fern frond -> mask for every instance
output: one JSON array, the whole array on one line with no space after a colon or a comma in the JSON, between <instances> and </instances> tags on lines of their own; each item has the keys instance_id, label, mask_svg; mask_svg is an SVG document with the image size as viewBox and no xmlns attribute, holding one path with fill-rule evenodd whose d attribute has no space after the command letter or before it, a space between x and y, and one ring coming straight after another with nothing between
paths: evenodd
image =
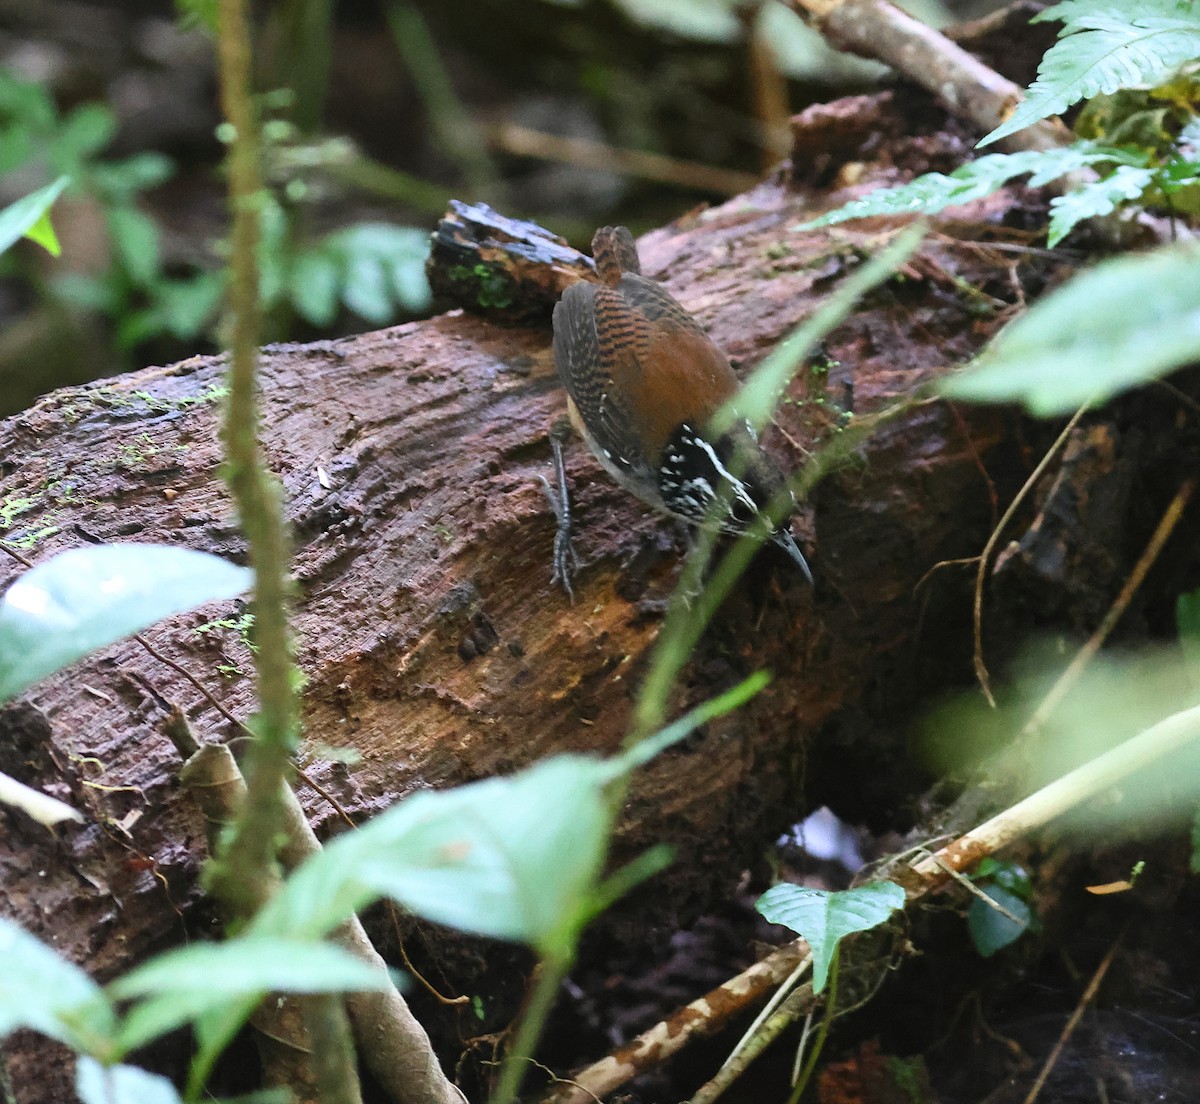
<instances>
[{"instance_id":1,"label":"fern frond","mask_svg":"<svg viewBox=\"0 0 1200 1104\"><path fill-rule=\"evenodd\" d=\"M936 213L948 207L963 204L995 192L1015 177L1032 173L1030 184L1036 187L1088 165L1110 163L1138 165L1143 163L1135 152L1080 142L1067 147L1042 151L1022 151L1010 154L990 154L961 166L949 175L938 173L925 174L903 185L870 193L816 219L793 227L793 231L803 231L855 219L869 217Z\"/></svg>"},{"instance_id":2,"label":"fern frond","mask_svg":"<svg viewBox=\"0 0 1200 1104\"><path fill-rule=\"evenodd\" d=\"M1117 205L1139 199L1154 182L1155 172L1149 168L1122 165L1104 179L1088 182L1076 190L1051 200L1051 214L1047 242L1048 246L1055 247L1081 220L1111 214Z\"/></svg>"},{"instance_id":3,"label":"fern frond","mask_svg":"<svg viewBox=\"0 0 1200 1104\"><path fill-rule=\"evenodd\" d=\"M1163 82L1177 67L1200 56L1200 0L1065 0L1034 17L1038 20L1055 19L1064 22L1058 41L1042 59L1037 78L1008 120L981 140L982 147L1052 115L1057 115L1079 100L1125 88L1152 87Z\"/></svg>"}]
</instances>

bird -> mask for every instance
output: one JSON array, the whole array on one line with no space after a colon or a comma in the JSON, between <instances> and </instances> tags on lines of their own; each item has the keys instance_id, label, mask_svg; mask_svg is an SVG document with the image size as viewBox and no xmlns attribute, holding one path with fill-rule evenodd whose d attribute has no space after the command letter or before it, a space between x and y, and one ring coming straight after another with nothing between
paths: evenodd
<instances>
[{"instance_id":1,"label":"bird","mask_svg":"<svg viewBox=\"0 0 1200 1104\"><path fill-rule=\"evenodd\" d=\"M557 373L567 393L570 423L614 481L656 510L677 516L693 526L714 526L727 533L742 534L757 526L795 561L811 586L812 573L789 528L795 504L780 470L763 450L753 427L741 416L716 431L712 417L739 393L740 383L728 361L693 317L660 283L643 275L635 241L625 226L598 228L591 244L600 283L581 281L567 287L553 311L553 350ZM543 484L558 521L552 578L573 598L569 575L577 563L570 539L570 517L560 430L550 432L560 489L557 496L544 478Z\"/></svg>"}]
</instances>

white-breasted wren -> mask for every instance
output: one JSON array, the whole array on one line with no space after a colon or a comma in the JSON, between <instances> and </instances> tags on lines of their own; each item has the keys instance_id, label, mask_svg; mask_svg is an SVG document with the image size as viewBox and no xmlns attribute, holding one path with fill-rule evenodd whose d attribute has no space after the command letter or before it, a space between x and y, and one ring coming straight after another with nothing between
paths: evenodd
<instances>
[{"instance_id":1,"label":"white-breasted wren","mask_svg":"<svg viewBox=\"0 0 1200 1104\"><path fill-rule=\"evenodd\" d=\"M553 312L553 349L558 374L566 390L571 421L604 468L622 486L653 507L696 525L715 525L727 533L740 534L758 525L796 561L811 585L813 576L790 531L792 509L768 522L767 510L788 501L783 475L761 448L754 429L740 416L719 434L712 431L713 416L739 391L739 382L727 359L688 312L657 282L642 275L635 241L625 227L601 227L592 242L594 261L603 283L579 282L566 289ZM560 486L559 499L549 494L560 524L555 543L554 576L570 592L570 522L560 440L552 434Z\"/></svg>"}]
</instances>

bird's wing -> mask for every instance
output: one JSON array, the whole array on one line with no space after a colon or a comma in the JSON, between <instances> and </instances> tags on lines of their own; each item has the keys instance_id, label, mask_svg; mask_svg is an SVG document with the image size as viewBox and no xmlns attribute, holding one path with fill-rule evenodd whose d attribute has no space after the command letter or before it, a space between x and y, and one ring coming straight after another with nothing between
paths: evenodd
<instances>
[{"instance_id":1,"label":"bird's wing","mask_svg":"<svg viewBox=\"0 0 1200 1104\"><path fill-rule=\"evenodd\" d=\"M634 412L628 409L623 397L632 393L630 383L640 372L639 357L645 355L653 335L652 326L617 290L581 281L567 289L553 311L554 353L559 376L594 440L616 466L640 472L650 465L636 432Z\"/></svg>"},{"instance_id":2,"label":"bird's wing","mask_svg":"<svg viewBox=\"0 0 1200 1104\"><path fill-rule=\"evenodd\" d=\"M659 283L637 274L627 273L620 280L619 289L631 305L651 322L667 322L678 326L685 331L707 338L706 334L691 314Z\"/></svg>"}]
</instances>

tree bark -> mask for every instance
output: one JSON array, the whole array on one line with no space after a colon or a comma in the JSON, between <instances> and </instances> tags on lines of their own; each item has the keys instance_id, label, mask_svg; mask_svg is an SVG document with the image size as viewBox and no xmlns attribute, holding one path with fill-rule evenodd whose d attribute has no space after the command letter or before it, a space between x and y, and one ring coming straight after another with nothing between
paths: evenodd
<instances>
[{"instance_id":1,"label":"tree bark","mask_svg":"<svg viewBox=\"0 0 1200 1104\"><path fill-rule=\"evenodd\" d=\"M538 480L551 474L548 428L565 405L549 353L548 322L513 329L455 310L431 320L336 341L268 347L262 359L263 446L284 487L296 542L297 632L305 675L306 772L354 818L367 817L415 790L505 773L560 750L611 752L619 745L684 544L678 531L613 485L580 443L568 453L581 567L574 606L549 581L554 522ZM916 589L934 563L977 554L1003 501L1028 470L1006 414L927 401L886 423L802 507L795 529L818 579L810 590L792 564L768 548L708 632L677 691L679 711L766 667L776 676L760 698L660 757L636 779L623 817L618 858L664 839L678 850L674 866L597 924L616 938L642 938L706 907L807 804L831 803L845 815L892 823L915 790L899 718L919 695L968 673L969 569L947 568ZM230 741L240 734L180 673L128 640L47 680L0 714L0 769L82 807L89 821L51 834L14 812L1 811L0 908L102 980L183 936L195 903L203 834L198 814L176 783L177 755L160 730L164 701L180 705L201 738ZM221 358L197 358L50 395L0 426L1 535L35 562L81 542L137 540L183 544L240 560L245 553L217 467ZM801 371L766 443L786 471L838 432L838 406L852 393L856 416L867 415L968 359L1016 302L1036 294L1064 263L1038 252L1002 252L990 243L1024 237L1003 227L1023 219L1028 196L1012 190L971 206L972 222L944 223L898 277L872 295L824 344L822 367ZM891 234L896 224L871 221L803 235L790 228L812 214L815 194L780 175L738 199L648 235L640 242L645 272L667 283L744 374ZM242 612L227 605L176 618L146 632L153 647L198 678L240 720L251 716L250 654L237 629L210 625ZM877 171L887 176L904 157L937 169L960 148L951 125L949 140L922 135L889 150ZM19 1100L63 1098L52 1078L27 1078L29 1053L14 1043ZM303 785L299 796L320 830L337 815L325 798ZM0 587L23 569L0 554ZM357 762L340 762L329 748L353 748ZM455 976L461 993L479 981Z\"/></svg>"}]
</instances>

